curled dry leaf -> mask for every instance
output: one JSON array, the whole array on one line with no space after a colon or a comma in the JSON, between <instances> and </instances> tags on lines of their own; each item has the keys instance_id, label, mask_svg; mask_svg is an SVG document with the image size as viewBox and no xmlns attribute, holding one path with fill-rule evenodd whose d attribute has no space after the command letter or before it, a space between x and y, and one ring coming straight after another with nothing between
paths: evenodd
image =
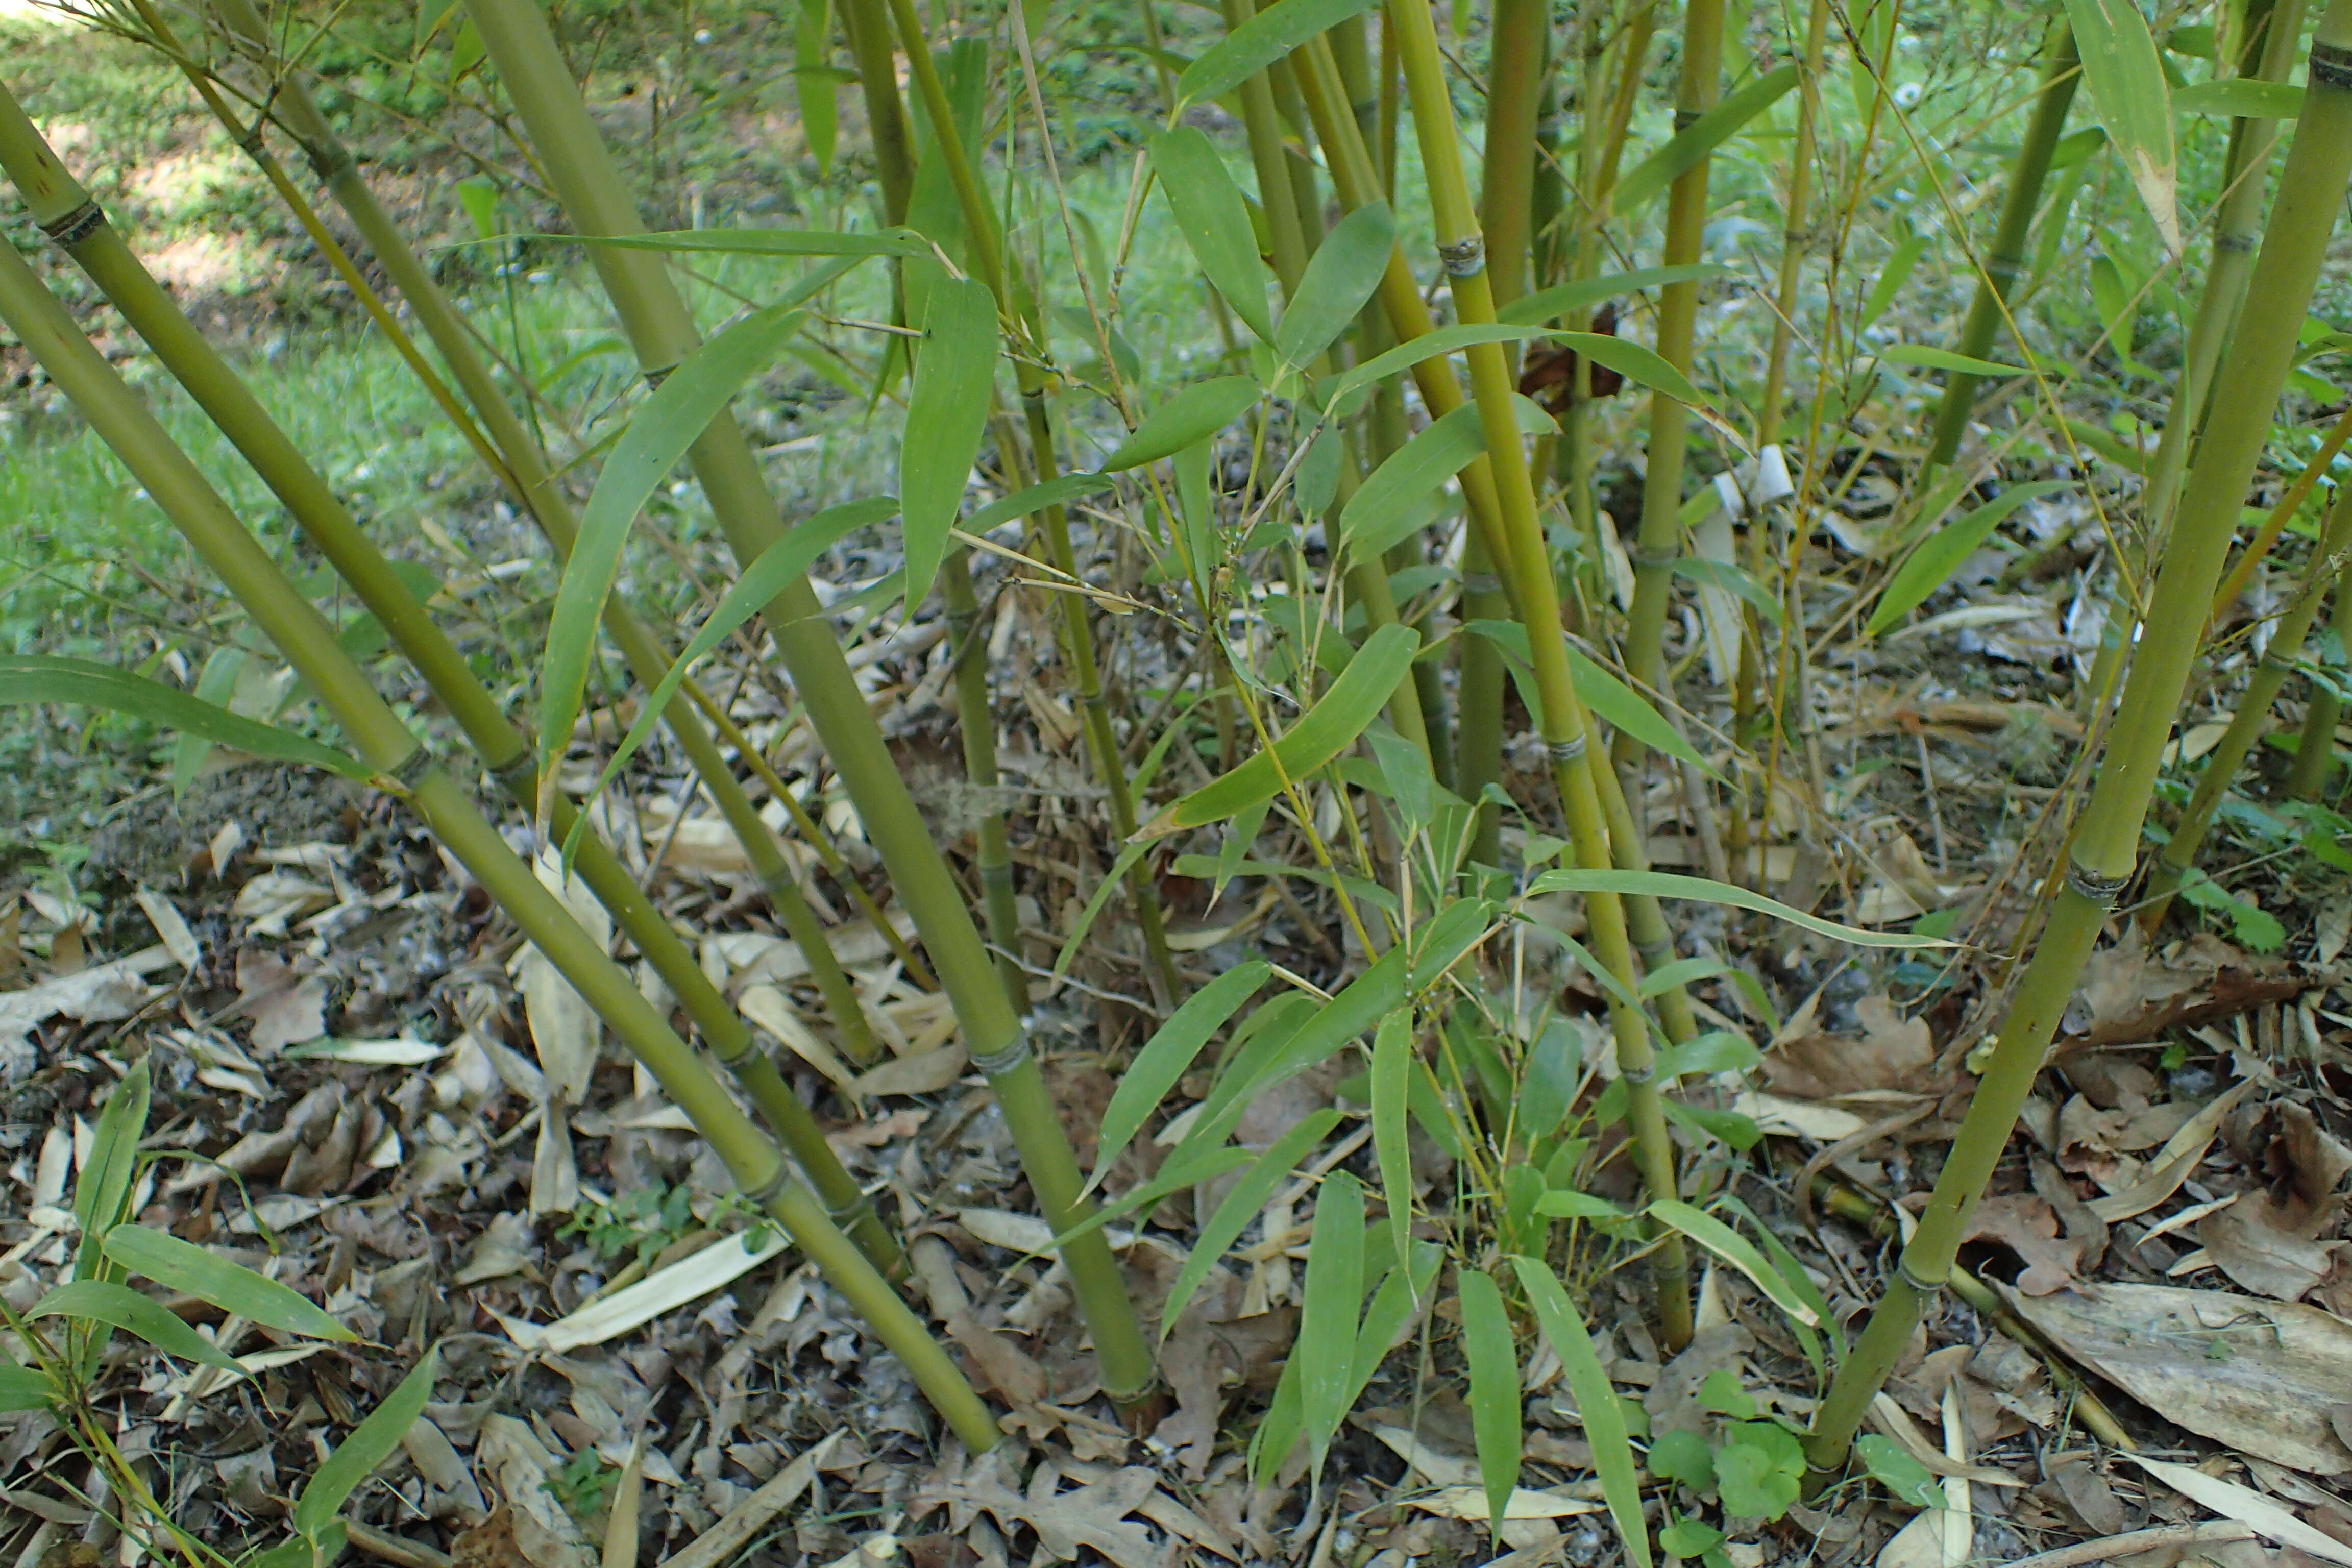
<instances>
[{"instance_id":1,"label":"curled dry leaf","mask_svg":"<svg viewBox=\"0 0 2352 1568\"><path fill-rule=\"evenodd\" d=\"M1777 1043L1765 1058L1767 1079L1775 1092L1801 1100L1823 1100L1868 1090L1918 1088L1920 1077L1933 1061L1934 1052L1929 1028L1923 1019L1905 1019L1884 994L1864 996L1854 1007L1864 1031L1860 1037L1813 1033Z\"/></svg>"},{"instance_id":2,"label":"curled dry leaf","mask_svg":"<svg viewBox=\"0 0 2352 1568\"><path fill-rule=\"evenodd\" d=\"M2039 1197L2022 1194L1989 1197L1978 1207L1963 1240L1995 1240L2016 1254L2026 1266L2016 1280L2016 1289L2029 1296L2043 1296L2062 1289L2075 1277L2084 1246L2079 1238L2060 1239L2058 1219L2051 1205Z\"/></svg>"}]
</instances>

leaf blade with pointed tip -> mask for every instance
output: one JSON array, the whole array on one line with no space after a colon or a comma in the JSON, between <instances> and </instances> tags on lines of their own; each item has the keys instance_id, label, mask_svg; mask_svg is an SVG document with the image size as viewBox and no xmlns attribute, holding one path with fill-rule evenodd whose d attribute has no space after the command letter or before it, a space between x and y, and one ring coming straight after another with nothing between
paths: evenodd
<instances>
[{"instance_id":1,"label":"leaf blade with pointed tip","mask_svg":"<svg viewBox=\"0 0 2352 1568\"><path fill-rule=\"evenodd\" d=\"M1347 1171L1334 1171L1324 1177L1316 1200L1296 1354L1302 1362L1301 1387L1302 1415L1309 1447L1318 1463L1346 1415L1363 1289L1364 1199L1360 1183Z\"/></svg>"},{"instance_id":2,"label":"leaf blade with pointed tip","mask_svg":"<svg viewBox=\"0 0 2352 1568\"><path fill-rule=\"evenodd\" d=\"M1621 1405L1583 1324L1558 1279L1539 1259L1517 1255L1511 1259L1545 1336L1559 1358L1581 1419L1610 1511L1618 1528L1629 1559L1639 1568L1652 1568L1653 1560L1643 1510L1641 1489Z\"/></svg>"},{"instance_id":3,"label":"leaf blade with pointed tip","mask_svg":"<svg viewBox=\"0 0 2352 1568\"><path fill-rule=\"evenodd\" d=\"M317 1305L289 1288L204 1248L161 1231L136 1225L117 1226L104 1239L106 1258L138 1274L268 1328L341 1342L358 1342L359 1336Z\"/></svg>"},{"instance_id":4,"label":"leaf blade with pointed tip","mask_svg":"<svg viewBox=\"0 0 2352 1568\"><path fill-rule=\"evenodd\" d=\"M1825 921L1759 894L1723 882L1664 872L1605 869L1565 868L1541 873L1530 885L1530 891L1610 892L1722 903L1763 914L1823 935L1862 946L1890 948L1941 948L1958 945L1943 939L1897 932L1866 931Z\"/></svg>"},{"instance_id":5,"label":"leaf blade with pointed tip","mask_svg":"<svg viewBox=\"0 0 2352 1568\"><path fill-rule=\"evenodd\" d=\"M163 1305L117 1281L86 1278L57 1288L40 1299L26 1314L29 1319L57 1316L97 1321L129 1331L170 1356L207 1364L242 1377L243 1368Z\"/></svg>"},{"instance_id":6,"label":"leaf blade with pointed tip","mask_svg":"<svg viewBox=\"0 0 2352 1568\"><path fill-rule=\"evenodd\" d=\"M1646 1211L1650 1217L1675 1230L1738 1270L1789 1316L1810 1329L1821 1321L1811 1308L1796 1294L1752 1245L1714 1216L1679 1200L1663 1199L1653 1202Z\"/></svg>"},{"instance_id":7,"label":"leaf blade with pointed tip","mask_svg":"<svg viewBox=\"0 0 2352 1568\"><path fill-rule=\"evenodd\" d=\"M1633 270L1567 283L1523 296L1496 311L1498 321L1515 324L1542 324L1607 300L1653 288L1731 276L1735 269L1720 263L1694 263Z\"/></svg>"},{"instance_id":8,"label":"leaf blade with pointed tip","mask_svg":"<svg viewBox=\"0 0 2352 1568\"><path fill-rule=\"evenodd\" d=\"M1522 1387L1514 1338L1501 1292L1493 1279L1481 1269L1465 1268L1456 1278L1470 1385L1475 1444L1489 1510L1490 1533L1498 1532L1520 1471L1522 1457Z\"/></svg>"},{"instance_id":9,"label":"leaf blade with pointed tip","mask_svg":"<svg viewBox=\"0 0 2352 1568\"><path fill-rule=\"evenodd\" d=\"M1271 342L1275 335L1266 299L1267 271L1262 262L1245 203L1215 148L1203 132L1194 127L1181 126L1153 136L1150 153L1159 184L1174 215L1179 230L1213 286L1259 339Z\"/></svg>"},{"instance_id":10,"label":"leaf blade with pointed tip","mask_svg":"<svg viewBox=\"0 0 2352 1568\"><path fill-rule=\"evenodd\" d=\"M2032 374L2027 368L1925 345L1903 344L1886 349L1876 356L1883 363L1943 371L1947 373L1985 376L2008 376Z\"/></svg>"},{"instance_id":11,"label":"leaf blade with pointed tip","mask_svg":"<svg viewBox=\"0 0 2352 1568\"><path fill-rule=\"evenodd\" d=\"M0 707L47 702L89 707L142 720L270 760L318 767L362 783L374 777L374 771L350 755L285 729L245 718L186 692L101 663L66 657L0 655Z\"/></svg>"},{"instance_id":12,"label":"leaf blade with pointed tip","mask_svg":"<svg viewBox=\"0 0 2352 1568\"><path fill-rule=\"evenodd\" d=\"M102 1243L107 1234L120 1222L136 1173L138 1145L143 1135L150 1108L151 1071L149 1060L142 1058L119 1084L102 1111L75 1189L74 1215L82 1237L76 1267L78 1278L104 1278Z\"/></svg>"},{"instance_id":13,"label":"leaf blade with pointed tip","mask_svg":"<svg viewBox=\"0 0 2352 1568\"><path fill-rule=\"evenodd\" d=\"M1262 389L1247 376L1226 376L1196 383L1182 388L1146 417L1137 429L1101 463L1099 472L1123 472L1170 457L1217 434L1259 400Z\"/></svg>"},{"instance_id":14,"label":"leaf blade with pointed tip","mask_svg":"<svg viewBox=\"0 0 2352 1568\"><path fill-rule=\"evenodd\" d=\"M1864 628L1864 636L1875 637L1935 593L1990 535L1999 523L2029 500L2070 488L2073 481L2045 480L2017 485L1936 531L1921 543L1890 579Z\"/></svg>"},{"instance_id":15,"label":"leaf blade with pointed tip","mask_svg":"<svg viewBox=\"0 0 2352 1568\"><path fill-rule=\"evenodd\" d=\"M985 431L999 343L996 299L985 285L969 279L941 279L931 288L925 320L926 334L916 360L916 377L904 425L900 460L900 505L907 565L906 597L910 608L927 596L945 553Z\"/></svg>"},{"instance_id":16,"label":"leaf blade with pointed tip","mask_svg":"<svg viewBox=\"0 0 2352 1568\"><path fill-rule=\"evenodd\" d=\"M1408 1120L1410 1074L1413 1060L1412 1012L1399 1008L1383 1017L1376 1032L1370 1075L1375 1158L1381 1178L1395 1257L1406 1257L1412 1224L1412 1184Z\"/></svg>"},{"instance_id":17,"label":"leaf blade with pointed tip","mask_svg":"<svg viewBox=\"0 0 2352 1568\"><path fill-rule=\"evenodd\" d=\"M819 256L915 258L929 256L929 246L912 230L899 229L877 233L750 228L720 228L652 232L630 235L545 237L615 248L685 253L692 252L786 257Z\"/></svg>"},{"instance_id":18,"label":"leaf blade with pointed tip","mask_svg":"<svg viewBox=\"0 0 2352 1568\"><path fill-rule=\"evenodd\" d=\"M423 1411L437 1372L437 1349L429 1347L416 1366L322 1462L306 1484L296 1504L292 1525L298 1532L314 1541L332 1522L353 1490L389 1458Z\"/></svg>"},{"instance_id":19,"label":"leaf blade with pointed tip","mask_svg":"<svg viewBox=\"0 0 2352 1568\"><path fill-rule=\"evenodd\" d=\"M1303 369L1345 331L1378 289L1394 246L1395 225L1386 203L1374 202L1353 211L1315 248L1293 300L1278 323L1273 346L1287 364Z\"/></svg>"},{"instance_id":20,"label":"leaf blade with pointed tip","mask_svg":"<svg viewBox=\"0 0 2352 1568\"><path fill-rule=\"evenodd\" d=\"M1097 1136L1097 1154L1088 1187L1097 1187L1154 1107L1191 1066L1209 1039L1272 974L1272 965L1263 960L1253 960L1225 973L1192 995L1156 1032L1121 1075L1110 1104L1103 1111Z\"/></svg>"},{"instance_id":21,"label":"leaf blade with pointed tip","mask_svg":"<svg viewBox=\"0 0 2352 1568\"><path fill-rule=\"evenodd\" d=\"M1328 1108L1309 1116L1272 1145L1245 1171L1199 1233L1163 1309L1160 1332L1163 1342L1208 1272L1260 1212L1276 1187L1339 1122L1340 1112Z\"/></svg>"},{"instance_id":22,"label":"leaf blade with pointed tip","mask_svg":"<svg viewBox=\"0 0 2352 1568\"><path fill-rule=\"evenodd\" d=\"M1614 217L1628 219L1737 132L1794 88L1799 79L1799 67L1790 63L1741 86L1652 153L1622 178L1609 195Z\"/></svg>"},{"instance_id":23,"label":"leaf blade with pointed tip","mask_svg":"<svg viewBox=\"0 0 2352 1568\"><path fill-rule=\"evenodd\" d=\"M2169 253L2178 256L2182 244L2178 214L2176 149L2170 89L2152 33L2135 0L2064 0L2078 50L2084 79L2116 156L2122 161Z\"/></svg>"},{"instance_id":24,"label":"leaf blade with pointed tip","mask_svg":"<svg viewBox=\"0 0 2352 1568\"><path fill-rule=\"evenodd\" d=\"M1286 56L1315 37L1373 7L1379 0L1283 0L1260 11L1199 56L1182 73L1177 83L1177 110L1224 94Z\"/></svg>"}]
</instances>

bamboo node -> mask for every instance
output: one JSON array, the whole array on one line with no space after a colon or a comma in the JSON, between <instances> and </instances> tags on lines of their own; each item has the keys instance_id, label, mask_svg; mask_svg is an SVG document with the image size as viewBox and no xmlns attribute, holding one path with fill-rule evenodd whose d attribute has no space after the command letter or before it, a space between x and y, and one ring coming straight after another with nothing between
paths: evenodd
<instances>
[{"instance_id":1,"label":"bamboo node","mask_svg":"<svg viewBox=\"0 0 2352 1568\"><path fill-rule=\"evenodd\" d=\"M1671 567L1679 560L1679 548L1674 545L1669 545L1656 551L1646 547L1638 548L1635 553L1636 563L1641 567L1657 569Z\"/></svg>"},{"instance_id":2,"label":"bamboo node","mask_svg":"<svg viewBox=\"0 0 2352 1568\"><path fill-rule=\"evenodd\" d=\"M644 370L643 375L649 391L657 391L677 367L673 365Z\"/></svg>"},{"instance_id":3,"label":"bamboo node","mask_svg":"<svg viewBox=\"0 0 2352 1568\"><path fill-rule=\"evenodd\" d=\"M2075 892L2101 908L2111 908L2130 879L2130 876L2111 877L2087 867L2078 860L2071 860L2067 881Z\"/></svg>"},{"instance_id":4,"label":"bamboo node","mask_svg":"<svg viewBox=\"0 0 2352 1568\"><path fill-rule=\"evenodd\" d=\"M355 157L346 146L337 142L322 147L304 144L305 155L314 173L323 184L331 184L356 167ZM260 126L257 122L255 135L259 136Z\"/></svg>"},{"instance_id":5,"label":"bamboo node","mask_svg":"<svg viewBox=\"0 0 2352 1568\"><path fill-rule=\"evenodd\" d=\"M1906 1255L1898 1263L1897 1272L1902 1280L1915 1291L1925 1297L1935 1297L1942 1295L1947 1288L1947 1279L1939 1278L1931 1281L1916 1271Z\"/></svg>"},{"instance_id":6,"label":"bamboo node","mask_svg":"<svg viewBox=\"0 0 2352 1568\"><path fill-rule=\"evenodd\" d=\"M388 772L388 777L404 790L412 792L434 764L435 759L430 747L421 742Z\"/></svg>"},{"instance_id":7,"label":"bamboo node","mask_svg":"<svg viewBox=\"0 0 2352 1568\"><path fill-rule=\"evenodd\" d=\"M780 1159L772 1175L757 1186L743 1189L742 1197L751 1205L763 1211L783 1192L790 1180L789 1167Z\"/></svg>"},{"instance_id":8,"label":"bamboo node","mask_svg":"<svg viewBox=\"0 0 2352 1568\"><path fill-rule=\"evenodd\" d=\"M1475 233L1463 238L1439 246L1439 254L1447 276L1458 278L1473 276L1483 270L1485 264L1485 247L1482 236Z\"/></svg>"},{"instance_id":9,"label":"bamboo node","mask_svg":"<svg viewBox=\"0 0 2352 1568\"><path fill-rule=\"evenodd\" d=\"M1482 573L1464 576L1461 591L1466 595L1490 595L1499 594L1502 590L1502 584L1498 576L1490 573Z\"/></svg>"},{"instance_id":10,"label":"bamboo node","mask_svg":"<svg viewBox=\"0 0 2352 1568\"><path fill-rule=\"evenodd\" d=\"M535 770L536 758L530 747L525 746L508 761L491 768L491 777L503 787L512 788L520 780Z\"/></svg>"},{"instance_id":11,"label":"bamboo node","mask_svg":"<svg viewBox=\"0 0 2352 1568\"><path fill-rule=\"evenodd\" d=\"M1638 1068L1621 1065L1620 1077L1624 1082L1636 1087L1645 1086L1654 1081L1657 1076L1656 1068L1654 1064Z\"/></svg>"},{"instance_id":12,"label":"bamboo node","mask_svg":"<svg viewBox=\"0 0 2352 1568\"><path fill-rule=\"evenodd\" d=\"M1588 748L1588 738L1582 732L1565 739L1549 742L1547 746L1550 758L1556 764L1570 765L1580 761L1586 754Z\"/></svg>"},{"instance_id":13,"label":"bamboo node","mask_svg":"<svg viewBox=\"0 0 2352 1568\"><path fill-rule=\"evenodd\" d=\"M41 226L44 232L59 247L69 251L88 238L106 222L104 212L94 199L89 199L58 218Z\"/></svg>"},{"instance_id":14,"label":"bamboo node","mask_svg":"<svg viewBox=\"0 0 2352 1568\"><path fill-rule=\"evenodd\" d=\"M1704 117L1704 110L1691 108L1679 108L1675 111L1674 123L1677 133L1689 128Z\"/></svg>"},{"instance_id":15,"label":"bamboo node","mask_svg":"<svg viewBox=\"0 0 2352 1568\"><path fill-rule=\"evenodd\" d=\"M2309 76L2311 80L2340 89L2352 89L2352 49L2315 39L2309 48Z\"/></svg>"},{"instance_id":16,"label":"bamboo node","mask_svg":"<svg viewBox=\"0 0 2352 1568\"><path fill-rule=\"evenodd\" d=\"M2217 236L2212 244L2216 251L2245 253L2255 250L2255 241L2250 234L2232 232Z\"/></svg>"},{"instance_id":17,"label":"bamboo node","mask_svg":"<svg viewBox=\"0 0 2352 1568\"><path fill-rule=\"evenodd\" d=\"M1014 1070L1029 1059L1031 1054L1028 1032L1024 1023L1003 1048L992 1053L973 1052L971 1057L971 1064L989 1079L999 1078Z\"/></svg>"}]
</instances>

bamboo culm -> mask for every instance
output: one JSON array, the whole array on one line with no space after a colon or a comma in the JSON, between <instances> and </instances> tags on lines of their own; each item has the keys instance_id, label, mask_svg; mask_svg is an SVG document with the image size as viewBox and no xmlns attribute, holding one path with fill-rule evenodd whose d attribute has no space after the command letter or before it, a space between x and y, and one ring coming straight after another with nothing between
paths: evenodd
<instances>
[{"instance_id":1,"label":"bamboo culm","mask_svg":"<svg viewBox=\"0 0 2352 1568\"><path fill-rule=\"evenodd\" d=\"M969 1052L997 1094L1040 1209L1058 1233L1071 1229L1089 1213L1075 1156L1052 1105L1025 1033L945 860L933 842L809 584L803 578L778 595L765 617L794 686L918 929L957 1014ZM541 13L526 0L467 0L467 9L574 229L591 237L641 234L642 221ZM1105 1390L1120 1401L1143 1398L1155 1380L1152 1358L1108 1241L1097 1226L1062 1249L1082 1313L1093 1332ZM597 246L592 258L643 371L662 373L684 360L700 342L699 333L658 256L629 248ZM776 509L751 449L730 415L719 417L688 453L717 521L740 562L749 563L781 536Z\"/></svg>"},{"instance_id":2,"label":"bamboo culm","mask_svg":"<svg viewBox=\"0 0 2352 1568\"><path fill-rule=\"evenodd\" d=\"M2212 407L2110 736L2071 850L2063 887L1998 1033L1992 1057L1897 1272L1817 1411L1806 1454L1817 1481L1843 1468L1853 1435L1907 1342L1927 1299L1943 1287L1967 1225L2034 1084L2050 1041L2116 896L2131 880L2147 809L2243 496L2267 437L2352 170L2352 0L2332 0L2311 44L2307 92L2248 292L2266 304L2242 322L2217 374L2233 392Z\"/></svg>"},{"instance_id":3,"label":"bamboo culm","mask_svg":"<svg viewBox=\"0 0 2352 1568\"><path fill-rule=\"evenodd\" d=\"M970 1447L985 1450L999 1439L994 1418L950 1359L856 1245L835 1226L813 1195L792 1181L782 1157L616 964L475 806L469 791L441 766L377 694L315 609L283 574L139 398L88 341L13 247L0 244L0 316L243 606L336 721L358 757L404 794L430 830L632 1050L722 1160L743 1194L781 1225L904 1363L931 1403Z\"/></svg>"},{"instance_id":4,"label":"bamboo culm","mask_svg":"<svg viewBox=\"0 0 2352 1568\"><path fill-rule=\"evenodd\" d=\"M2300 733L2295 757L2284 784L2290 799L2317 800L2333 775L2336 759L2335 746L2342 702L2334 690L2314 680L2308 688L2306 719ZM2331 626L2339 649L2352 645L2352 560L2348 560L2340 570L2336 585Z\"/></svg>"}]
</instances>

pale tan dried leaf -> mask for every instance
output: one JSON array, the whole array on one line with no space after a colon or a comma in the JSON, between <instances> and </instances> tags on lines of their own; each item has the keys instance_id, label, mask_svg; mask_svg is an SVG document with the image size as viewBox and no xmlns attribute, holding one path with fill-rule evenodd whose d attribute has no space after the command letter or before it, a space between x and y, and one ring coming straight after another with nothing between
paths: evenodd
<instances>
[{"instance_id":1,"label":"pale tan dried leaf","mask_svg":"<svg viewBox=\"0 0 2352 1568\"><path fill-rule=\"evenodd\" d=\"M2093 1215L2111 1225L2144 1213L2167 1200L2201 1163L2227 1114L2253 1087L2251 1081L2242 1081L2202 1109L2186 1123L2162 1147L2131 1184L2087 1204Z\"/></svg>"},{"instance_id":2,"label":"pale tan dried leaf","mask_svg":"<svg viewBox=\"0 0 2352 1568\"><path fill-rule=\"evenodd\" d=\"M858 1076L847 1087L852 1096L910 1095L938 1092L954 1083L962 1073L970 1058L961 1045L951 1045L943 1048L886 1062Z\"/></svg>"},{"instance_id":3,"label":"pale tan dried leaf","mask_svg":"<svg viewBox=\"0 0 2352 1568\"><path fill-rule=\"evenodd\" d=\"M510 1510L515 1546L530 1568L596 1568L596 1558L578 1523L564 1508L549 1483L559 1474L561 1464L527 1425L509 1416L494 1415L485 1417L474 1448L478 1465L490 1475Z\"/></svg>"},{"instance_id":4,"label":"pale tan dried leaf","mask_svg":"<svg viewBox=\"0 0 2352 1568\"><path fill-rule=\"evenodd\" d=\"M553 1324L535 1325L503 1317L499 1318L510 1339L524 1349L558 1352L604 1342L718 1290L782 1251L787 1244L780 1232L770 1229L756 1247L745 1247L742 1237L725 1237L621 1290L601 1298Z\"/></svg>"},{"instance_id":5,"label":"pale tan dried leaf","mask_svg":"<svg viewBox=\"0 0 2352 1568\"><path fill-rule=\"evenodd\" d=\"M142 886L134 889L133 897L154 928L159 938L173 958L182 968L193 973L202 964L202 950L187 922L167 898L153 889Z\"/></svg>"},{"instance_id":6,"label":"pale tan dried leaf","mask_svg":"<svg viewBox=\"0 0 2352 1568\"><path fill-rule=\"evenodd\" d=\"M2210 1510L2248 1526L2267 1540L2327 1562L2352 1568L2352 1549L2305 1522L2283 1506L2248 1488L2185 1465L2151 1459L2126 1453L2118 1456L2146 1469L2158 1479Z\"/></svg>"},{"instance_id":7,"label":"pale tan dried leaf","mask_svg":"<svg viewBox=\"0 0 2352 1568\"><path fill-rule=\"evenodd\" d=\"M2305 1239L2291 1228L2272 1223L2267 1200L2262 1197L2252 1201L2242 1200L2206 1215L2197 1226L2197 1237L2215 1265L2242 1288L2281 1301L2297 1301L2337 1269L2343 1243L2323 1244Z\"/></svg>"}]
</instances>

